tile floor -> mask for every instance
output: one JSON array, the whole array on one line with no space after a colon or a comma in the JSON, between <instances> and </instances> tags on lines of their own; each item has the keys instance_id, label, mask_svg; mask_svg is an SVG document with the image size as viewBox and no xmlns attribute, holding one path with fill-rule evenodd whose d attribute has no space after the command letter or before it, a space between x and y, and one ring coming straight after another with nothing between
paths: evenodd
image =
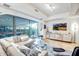
<instances>
[{"instance_id":1,"label":"tile floor","mask_svg":"<svg viewBox=\"0 0 79 59\"><path fill-rule=\"evenodd\" d=\"M63 49L68 50L73 51L74 47L79 45L75 44L77 43L70 43L58 41L47 39L43 40L50 45L54 46L55 47L65 48Z\"/></svg>"}]
</instances>

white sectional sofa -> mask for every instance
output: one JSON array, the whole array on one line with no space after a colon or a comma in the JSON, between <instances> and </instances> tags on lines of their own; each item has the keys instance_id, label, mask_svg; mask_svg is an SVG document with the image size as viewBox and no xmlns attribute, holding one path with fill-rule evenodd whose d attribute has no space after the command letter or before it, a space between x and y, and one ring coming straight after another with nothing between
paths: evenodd
<instances>
[{"instance_id":1,"label":"white sectional sofa","mask_svg":"<svg viewBox=\"0 0 79 59\"><path fill-rule=\"evenodd\" d=\"M16 36L2 39L0 39L0 55L3 56L27 56L23 53L22 53L18 47L18 46L22 46L26 47L27 46L31 46L35 41L34 39L29 39L29 37L24 35L20 35L22 36ZM43 56L47 54L47 51L41 51L41 53L37 55L42 56ZM27 45L25 46L23 45ZM29 49L30 49L30 48L29 47Z\"/></svg>"},{"instance_id":2,"label":"white sectional sofa","mask_svg":"<svg viewBox=\"0 0 79 59\"><path fill-rule=\"evenodd\" d=\"M8 41L2 39L1 41L0 39L0 43L3 49L6 54L6 55L11 56L22 56L25 55L21 53L19 49L18 51L18 47L17 49L14 45L10 44L13 43Z\"/></svg>"}]
</instances>

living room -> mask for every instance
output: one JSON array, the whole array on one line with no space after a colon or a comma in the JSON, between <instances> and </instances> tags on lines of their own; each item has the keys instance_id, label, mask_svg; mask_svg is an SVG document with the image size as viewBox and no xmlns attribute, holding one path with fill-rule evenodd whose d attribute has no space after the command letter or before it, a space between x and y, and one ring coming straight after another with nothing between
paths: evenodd
<instances>
[{"instance_id":1,"label":"living room","mask_svg":"<svg viewBox=\"0 0 79 59\"><path fill-rule=\"evenodd\" d=\"M0 3L0 55L3 56L79 56L78 51L76 51L79 49L79 23L77 22L79 22L78 18L79 20L79 4L77 3L35 3L37 4L33 3ZM77 50L76 49L77 48Z\"/></svg>"}]
</instances>

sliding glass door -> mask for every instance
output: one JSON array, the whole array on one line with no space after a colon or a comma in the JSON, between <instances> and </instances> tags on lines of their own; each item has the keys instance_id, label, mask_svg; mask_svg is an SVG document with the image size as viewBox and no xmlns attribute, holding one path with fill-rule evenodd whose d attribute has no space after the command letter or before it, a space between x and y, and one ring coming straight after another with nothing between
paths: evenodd
<instances>
[{"instance_id":1,"label":"sliding glass door","mask_svg":"<svg viewBox=\"0 0 79 59\"><path fill-rule=\"evenodd\" d=\"M27 35L32 38L33 37L37 37L38 35L38 31L37 24L39 24L35 21L34 21L27 19L15 16L9 15L4 15L0 16L0 38L8 37L16 35Z\"/></svg>"},{"instance_id":2,"label":"sliding glass door","mask_svg":"<svg viewBox=\"0 0 79 59\"><path fill-rule=\"evenodd\" d=\"M29 20L23 18L17 17L15 17L16 30L16 35L20 35L24 34L29 36Z\"/></svg>"},{"instance_id":3,"label":"sliding glass door","mask_svg":"<svg viewBox=\"0 0 79 59\"><path fill-rule=\"evenodd\" d=\"M30 37L34 37L32 38L37 37L38 37L38 32L37 25L38 23L34 21L30 21Z\"/></svg>"}]
</instances>

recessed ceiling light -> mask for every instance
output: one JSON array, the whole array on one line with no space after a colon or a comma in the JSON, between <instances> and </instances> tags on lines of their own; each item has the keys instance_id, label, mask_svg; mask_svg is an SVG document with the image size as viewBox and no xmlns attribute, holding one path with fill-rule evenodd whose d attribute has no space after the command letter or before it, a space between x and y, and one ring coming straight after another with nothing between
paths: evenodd
<instances>
[{"instance_id":1,"label":"recessed ceiling light","mask_svg":"<svg viewBox=\"0 0 79 59\"><path fill-rule=\"evenodd\" d=\"M55 9L55 6L51 7L54 9Z\"/></svg>"},{"instance_id":2,"label":"recessed ceiling light","mask_svg":"<svg viewBox=\"0 0 79 59\"><path fill-rule=\"evenodd\" d=\"M45 4L45 7L50 10L52 11L52 10L49 4Z\"/></svg>"},{"instance_id":3,"label":"recessed ceiling light","mask_svg":"<svg viewBox=\"0 0 79 59\"><path fill-rule=\"evenodd\" d=\"M55 6L50 4L49 6L53 9L57 8Z\"/></svg>"},{"instance_id":4,"label":"recessed ceiling light","mask_svg":"<svg viewBox=\"0 0 79 59\"><path fill-rule=\"evenodd\" d=\"M52 11L56 8L56 7L49 4L45 4L46 7Z\"/></svg>"},{"instance_id":5,"label":"recessed ceiling light","mask_svg":"<svg viewBox=\"0 0 79 59\"><path fill-rule=\"evenodd\" d=\"M39 12L39 10L37 9L33 9L36 11L34 12Z\"/></svg>"}]
</instances>

